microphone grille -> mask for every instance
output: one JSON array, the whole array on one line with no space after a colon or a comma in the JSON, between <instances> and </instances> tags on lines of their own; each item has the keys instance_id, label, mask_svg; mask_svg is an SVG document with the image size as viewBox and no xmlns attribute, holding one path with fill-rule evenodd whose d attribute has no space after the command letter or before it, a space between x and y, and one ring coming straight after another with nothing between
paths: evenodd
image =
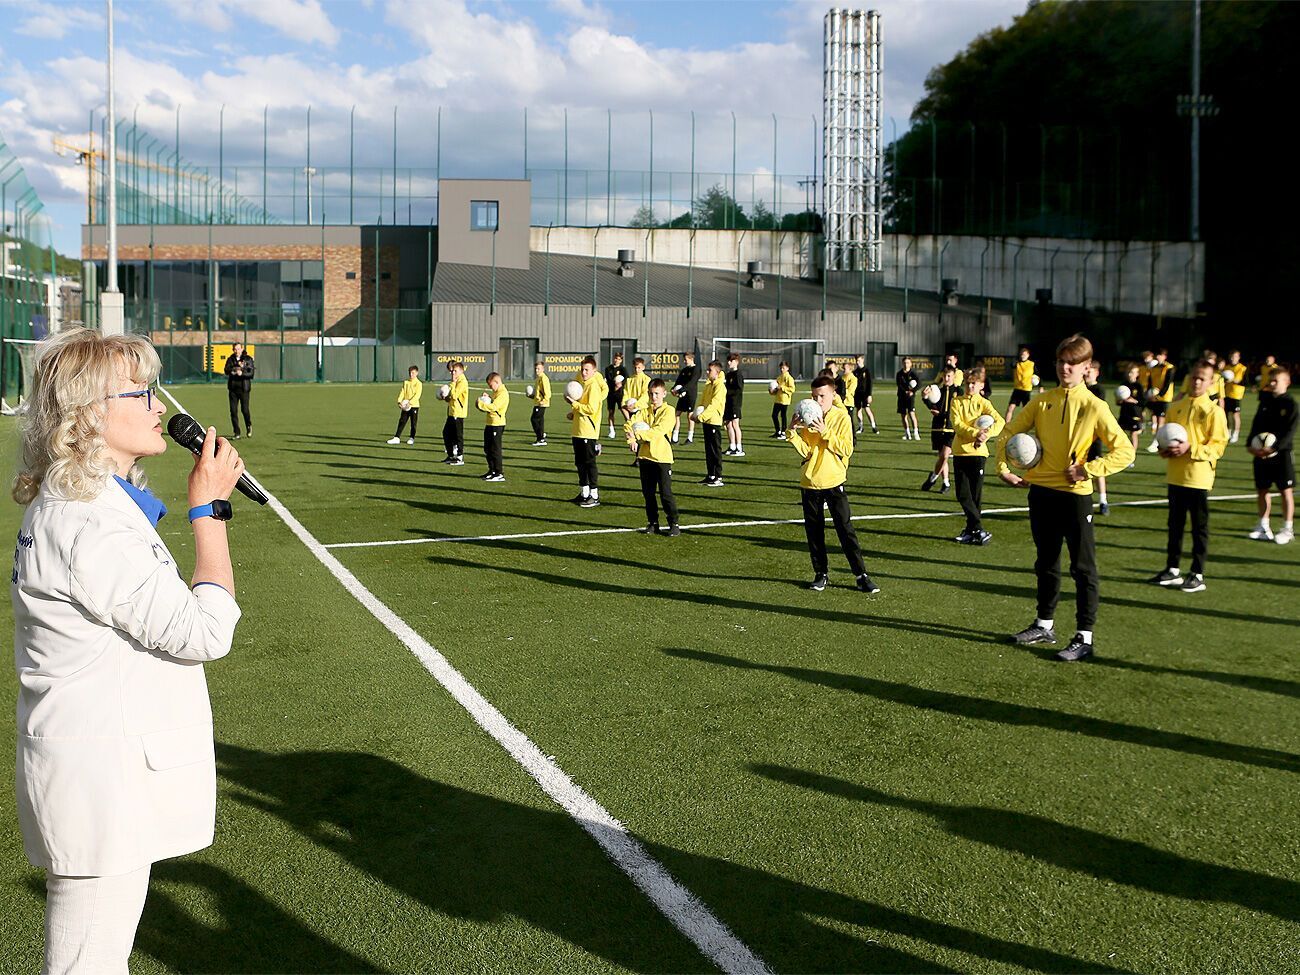
<instances>
[{"instance_id":1,"label":"microphone grille","mask_svg":"<svg viewBox=\"0 0 1300 975\"><path fill-rule=\"evenodd\" d=\"M180 445L197 454L201 452L206 433L203 427L189 415L182 413L176 413L170 420L168 424L168 432L172 439Z\"/></svg>"}]
</instances>

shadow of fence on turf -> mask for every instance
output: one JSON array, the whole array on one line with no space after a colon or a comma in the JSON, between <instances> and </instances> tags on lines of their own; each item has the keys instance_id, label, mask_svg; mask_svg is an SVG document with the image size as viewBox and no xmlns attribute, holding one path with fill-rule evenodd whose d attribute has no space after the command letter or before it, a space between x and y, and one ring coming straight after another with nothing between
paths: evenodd
<instances>
[{"instance_id":1,"label":"shadow of fence on turf","mask_svg":"<svg viewBox=\"0 0 1300 975\"><path fill-rule=\"evenodd\" d=\"M1268 748L1232 744L1187 734L1157 730L1110 720L1023 704L1017 704L903 684L865 676L786 665L767 664L707 651L664 648L667 655L716 665L774 673L837 690L845 690L870 696L880 700L956 716L1014 726L1035 727L1291 772L1300 774L1300 755ZM1300 885L1296 885L1296 896L1300 898Z\"/></svg>"},{"instance_id":2,"label":"shadow of fence on turf","mask_svg":"<svg viewBox=\"0 0 1300 975\"><path fill-rule=\"evenodd\" d=\"M894 795L836 777L780 766L755 764L749 770L768 779L853 800L906 810L934 818L952 835L1038 860L1057 867L1158 894L1199 901L1233 904L1291 922L1300 921L1300 883L1260 873L1213 864L1158 849L1143 843L1114 837L1031 814L993 808L935 802Z\"/></svg>"},{"instance_id":3,"label":"shadow of fence on turf","mask_svg":"<svg viewBox=\"0 0 1300 975\"><path fill-rule=\"evenodd\" d=\"M537 809L427 779L384 757L359 752L321 751L276 754L218 743L219 771L235 801L278 818L308 840L397 892L440 914L503 927L495 951L508 950L519 919L611 963L640 971L712 971L712 966L663 920L570 818L549 804ZM776 970L880 972L949 972L955 969L880 942L872 933L881 930L950 951L1047 972L1119 972L1123 969L988 935L720 859L646 842L647 849ZM239 880L207 864L182 862L160 867L160 879L199 886L208 892L228 926L203 928L166 897L152 897L138 943L143 951L178 969L200 971L372 971L371 964L321 939ZM423 947L430 969L465 962L455 943ZM545 969L547 960L496 955L505 968ZM491 935L473 948L480 952L492 942Z\"/></svg>"}]
</instances>

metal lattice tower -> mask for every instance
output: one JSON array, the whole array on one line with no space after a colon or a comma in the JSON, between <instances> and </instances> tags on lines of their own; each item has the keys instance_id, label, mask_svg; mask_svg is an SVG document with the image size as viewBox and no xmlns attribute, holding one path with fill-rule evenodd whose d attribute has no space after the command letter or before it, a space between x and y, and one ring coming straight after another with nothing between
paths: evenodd
<instances>
[{"instance_id":1,"label":"metal lattice tower","mask_svg":"<svg viewBox=\"0 0 1300 975\"><path fill-rule=\"evenodd\" d=\"M880 272L881 266L881 68L880 15L875 11L830 9L824 19L823 192L825 270Z\"/></svg>"}]
</instances>

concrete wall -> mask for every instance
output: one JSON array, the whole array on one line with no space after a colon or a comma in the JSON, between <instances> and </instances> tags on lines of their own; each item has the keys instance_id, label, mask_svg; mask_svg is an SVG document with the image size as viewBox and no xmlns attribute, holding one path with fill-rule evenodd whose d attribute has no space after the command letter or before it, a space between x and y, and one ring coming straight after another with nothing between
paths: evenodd
<instances>
[{"instance_id":1,"label":"concrete wall","mask_svg":"<svg viewBox=\"0 0 1300 975\"><path fill-rule=\"evenodd\" d=\"M529 228L531 220L531 183L526 180L466 180L444 179L439 181L439 260L455 263L490 266L495 262L496 267L525 269L529 268ZM498 202L498 229L496 233L471 230L470 203L475 200L493 200Z\"/></svg>"},{"instance_id":2,"label":"concrete wall","mask_svg":"<svg viewBox=\"0 0 1300 975\"><path fill-rule=\"evenodd\" d=\"M590 257L594 252L597 257L615 259L619 249L633 249L638 260L722 270L736 271L738 255L742 272L747 261L763 260L768 273L779 273L787 276L809 278L816 277L815 243L820 237L810 233L791 231L740 231L667 229L548 227L535 227L531 231L531 250L539 252L550 252Z\"/></svg>"}]
</instances>

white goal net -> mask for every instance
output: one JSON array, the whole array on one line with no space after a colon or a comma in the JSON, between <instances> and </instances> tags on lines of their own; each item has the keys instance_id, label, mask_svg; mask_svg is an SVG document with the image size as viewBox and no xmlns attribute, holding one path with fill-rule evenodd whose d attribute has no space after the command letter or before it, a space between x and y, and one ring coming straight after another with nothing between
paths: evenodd
<instances>
[{"instance_id":1,"label":"white goal net","mask_svg":"<svg viewBox=\"0 0 1300 975\"><path fill-rule=\"evenodd\" d=\"M740 355L741 370L747 382L761 382L765 384L778 375L780 362L789 362L792 375L798 380L810 379L818 373L823 356L823 341L819 339L767 339L716 337L712 341L711 359L725 363L727 356L734 351Z\"/></svg>"}]
</instances>

